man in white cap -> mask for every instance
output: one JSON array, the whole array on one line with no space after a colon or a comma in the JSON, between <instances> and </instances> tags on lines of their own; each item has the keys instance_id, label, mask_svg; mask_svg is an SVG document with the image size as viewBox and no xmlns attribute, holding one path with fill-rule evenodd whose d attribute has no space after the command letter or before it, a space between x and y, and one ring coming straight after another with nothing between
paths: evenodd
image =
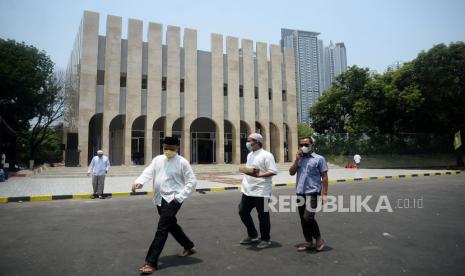
<instances>
[{"instance_id":1,"label":"man in white cap","mask_svg":"<svg viewBox=\"0 0 465 276\"><path fill-rule=\"evenodd\" d=\"M239 214L243 223L246 227L248 236L239 242L240 244L247 245L258 243L257 248L262 249L271 246L270 237L270 216L266 205L271 197L272 185L272 176L277 175L277 169L273 155L269 152L263 149L263 136L257 133L253 133L247 137L246 147L250 152L247 157L246 169L242 170L245 174L242 183L242 197L239 206ZM251 216L252 208L256 208L258 213L260 233L260 240L258 234Z\"/></svg>"},{"instance_id":2,"label":"man in white cap","mask_svg":"<svg viewBox=\"0 0 465 276\"><path fill-rule=\"evenodd\" d=\"M105 177L110 167L110 163L108 157L103 155L103 150L97 150L97 156L94 156L89 166L87 176L92 175L93 195L90 197L93 199L98 195L99 199L104 199L103 194Z\"/></svg>"}]
</instances>

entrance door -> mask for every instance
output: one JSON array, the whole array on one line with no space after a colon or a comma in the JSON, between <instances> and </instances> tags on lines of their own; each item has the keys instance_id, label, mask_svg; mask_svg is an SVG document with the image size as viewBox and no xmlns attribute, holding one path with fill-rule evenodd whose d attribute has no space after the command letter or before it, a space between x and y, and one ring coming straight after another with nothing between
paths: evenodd
<instances>
[{"instance_id":1,"label":"entrance door","mask_svg":"<svg viewBox=\"0 0 465 276\"><path fill-rule=\"evenodd\" d=\"M213 149L214 145L213 141L209 140L199 139L197 142L198 162L196 163L203 164L209 164L213 163Z\"/></svg>"},{"instance_id":2,"label":"entrance door","mask_svg":"<svg viewBox=\"0 0 465 276\"><path fill-rule=\"evenodd\" d=\"M193 163L202 164L210 164L216 162L215 153L216 155L216 148L215 150L216 144L215 137L214 133L192 133L191 154L192 159L191 159Z\"/></svg>"},{"instance_id":3,"label":"entrance door","mask_svg":"<svg viewBox=\"0 0 465 276\"><path fill-rule=\"evenodd\" d=\"M132 162L136 165L143 165L144 163L144 137L133 137L131 140L131 152L133 153L131 157Z\"/></svg>"}]
</instances>

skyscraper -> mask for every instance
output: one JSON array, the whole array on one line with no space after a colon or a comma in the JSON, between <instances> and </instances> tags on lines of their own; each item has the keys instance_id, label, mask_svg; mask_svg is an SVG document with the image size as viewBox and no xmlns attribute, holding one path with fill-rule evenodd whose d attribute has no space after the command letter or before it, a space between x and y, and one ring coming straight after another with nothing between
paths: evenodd
<instances>
[{"instance_id":1,"label":"skyscraper","mask_svg":"<svg viewBox=\"0 0 465 276\"><path fill-rule=\"evenodd\" d=\"M318 40L319 33L306 31L286 29L281 29L281 46L287 48L293 48L295 55L296 76L298 113L298 121L303 122L310 123L310 120L308 112L309 108L316 102L321 92L321 85L320 83L322 79L321 71L323 57L321 48L323 44L321 40Z\"/></svg>"},{"instance_id":2,"label":"skyscraper","mask_svg":"<svg viewBox=\"0 0 465 276\"><path fill-rule=\"evenodd\" d=\"M323 92L330 88L331 84L339 74L344 73L347 69L347 58L345 45L341 42L334 45L330 40L330 45L324 48L323 76L324 76L323 80L324 82L322 92Z\"/></svg>"},{"instance_id":3,"label":"skyscraper","mask_svg":"<svg viewBox=\"0 0 465 276\"><path fill-rule=\"evenodd\" d=\"M295 59L297 98L298 121L309 124L312 120L309 117L309 108L313 106L324 91L328 89L337 76L347 70L347 60L345 44L341 42L334 45L331 41L329 46L324 47L322 40L318 39L319 32L315 32L287 29L282 28L281 31L281 48L294 48Z\"/></svg>"}]
</instances>

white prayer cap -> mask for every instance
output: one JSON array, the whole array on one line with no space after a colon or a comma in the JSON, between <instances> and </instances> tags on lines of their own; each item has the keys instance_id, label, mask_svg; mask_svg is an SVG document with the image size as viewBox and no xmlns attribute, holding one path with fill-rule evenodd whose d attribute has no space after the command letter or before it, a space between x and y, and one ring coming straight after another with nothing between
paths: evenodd
<instances>
[{"instance_id":1,"label":"white prayer cap","mask_svg":"<svg viewBox=\"0 0 465 276\"><path fill-rule=\"evenodd\" d=\"M253 139L262 144L263 144L263 138L261 134L257 133L253 133L251 134L247 137Z\"/></svg>"},{"instance_id":2,"label":"white prayer cap","mask_svg":"<svg viewBox=\"0 0 465 276\"><path fill-rule=\"evenodd\" d=\"M102 150L98 150L97 153L98 154L103 154L103 151Z\"/></svg>"}]
</instances>

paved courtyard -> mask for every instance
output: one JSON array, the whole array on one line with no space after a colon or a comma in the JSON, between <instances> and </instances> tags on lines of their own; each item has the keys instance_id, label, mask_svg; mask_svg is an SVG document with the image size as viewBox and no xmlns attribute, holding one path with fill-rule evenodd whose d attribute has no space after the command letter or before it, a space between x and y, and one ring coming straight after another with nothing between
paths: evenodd
<instances>
[{"instance_id":1,"label":"paved courtyard","mask_svg":"<svg viewBox=\"0 0 465 276\"><path fill-rule=\"evenodd\" d=\"M322 233L328 245L324 252L297 253L295 246L303 240L297 214L291 212L271 213L271 235L273 247L263 250L239 245L238 242L246 233L237 213L240 191L227 191L202 194L196 193L184 203L178 216L179 222L196 245L198 253L186 258L174 256L180 248L173 239L169 238L160 260L159 275L399 275L462 275L465 267L465 174L458 175L376 180L361 182L337 183L330 186L330 194L345 196L356 195L388 196L394 212L368 213L343 213L337 212L316 214ZM149 196L138 196L95 200L88 199L0 204L0 275L138 275L138 269L143 263L147 248L153 237L158 218ZM399 200L405 204L406 198L412 207L413 200L423 199L422 208L401 208ZM274 189L274 195L292 195L295 189L286 187ZM374 200L369 206L377 205Z\"/></svg>"},{"instance_id":2,"label":"paved courtyard","mask_svg":"<svg viewBox=\"0 0 465 276\"><path fill-rule=\"evenodd\" d=\"M64 177L60 175L50 175L46 177L12 177L6 182L0 182L0 197L17 197L26 196L59 195L88 194L92 193L91 177L86 177L86 168L80 170L80 174L75 173L71 176ZM333 181L348 179L391 176L418 174L430 174L452 172L444 170L421 170L399 169L361 169L329 168L329 179ZM236 187L240 185L243 175L236 171L232 172L206 172L199 170L197 174L198 184L197 189L211 188ZM137 177L133 170L130 176L122 176L122 173L118 173L117 176L110 176L106 178L105 185L105 193L120 193L129 192L133 182ZM295 182L295 176L290 176L286 167L281 167L277 176L273 177L273 182L278 184ZM149 192L153 190L151 185L145 185L141 191ZM112 174L116 174L120 169L114 166Z\"/></svg>"}]
</instances>

